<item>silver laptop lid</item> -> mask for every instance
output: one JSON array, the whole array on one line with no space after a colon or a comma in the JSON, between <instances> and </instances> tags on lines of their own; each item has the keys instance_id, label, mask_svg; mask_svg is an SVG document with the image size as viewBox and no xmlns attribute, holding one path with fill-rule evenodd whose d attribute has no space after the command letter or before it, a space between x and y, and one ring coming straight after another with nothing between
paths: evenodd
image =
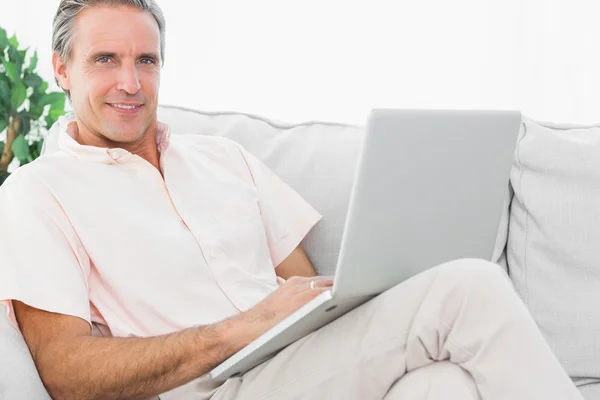
<instances>
[{"instance_id":1,"label":"silver laptop lid","mask_svg":"<svg viewBox=\"0 0 600 400\"><path fill-rule=\"evenodd\" d=\"M358 163L338 263L333 293L336 298L377 294L422 271L445 262L461 258L476 258L491 259L508 188L509 176L521 120L521 113L516 111L393 110L388 109L372 110Z\"/></svg>"}]
</instances>

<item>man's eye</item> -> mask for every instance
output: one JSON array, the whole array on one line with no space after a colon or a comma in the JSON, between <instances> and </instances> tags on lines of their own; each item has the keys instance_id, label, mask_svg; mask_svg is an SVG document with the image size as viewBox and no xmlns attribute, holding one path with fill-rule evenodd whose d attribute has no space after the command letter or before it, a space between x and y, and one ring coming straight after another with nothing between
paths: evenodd
<instances>
[{"instance_id":1,"label":"man's eye","mask_svg":"<svg viewBox=\"0 0 600 400\"><path fill-rule=\"evenodd\" d=\"M144 58L139 61L143 64L149 64L147 65L155 64L155 61L151 58Z\"/></svg>"},{"instance_id":2,"label":"man's eye","mask_svg":"<svg viewBox=\"0 0 600 400\"><path fill-rule=\"evenodd\" d=\"M108 57L101 57L96 60L101 63L106 63L110 62L110 58Z\"/></svg>"}]
</instances>

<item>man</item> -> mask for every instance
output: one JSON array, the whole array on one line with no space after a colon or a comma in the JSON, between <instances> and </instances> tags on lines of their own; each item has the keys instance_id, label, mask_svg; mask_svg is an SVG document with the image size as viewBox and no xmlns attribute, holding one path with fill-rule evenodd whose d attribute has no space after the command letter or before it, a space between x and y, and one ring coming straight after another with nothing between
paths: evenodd
<instances>
[{"instance_id":1,"label":"man","mask_svg":"<svg viewBox=\"0 0 600 400\"><path fill-rule=\"evenodd\" d=\"M1 188L0 297L8 303L11 319L22 331L45 387L55 399L127 399L157 396L168 399L396 399L406 396L404 374L443 359L459 365L474 379L477 389L468 392L472 399L582 399L545 342L532 319L498 266L477 260L463 260L436 267L401 284L292 345L244 375L221 383L208 380L206 373L332 285L331 277L317 277L300 243L321 216L242 147L230 141L212 137L173 135L156 117L161 65L164 59L164 18L154 0L61 0L54 24L53 63L57 83L69 94L77 119L60 130L58 151L17 170ZM458 392L441 392L448 398L459 396Z\"/></svg>"}]
</instances>

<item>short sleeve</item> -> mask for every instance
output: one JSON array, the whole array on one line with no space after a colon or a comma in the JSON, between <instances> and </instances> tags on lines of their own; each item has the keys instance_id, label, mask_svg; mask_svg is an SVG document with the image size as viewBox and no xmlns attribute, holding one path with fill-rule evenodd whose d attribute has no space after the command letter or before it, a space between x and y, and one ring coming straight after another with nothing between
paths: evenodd
<instances>
[{"instance_id":1,"label":"short sleeve","mask_svg":"<svg viewBox=\"0 0 600 400\"><path fill-rule=\"evenodd\" d=\"M271 257L275 268L287 258L322 217L313 207L255 156L239 146L240 150L250 172L257 191L262 220L264 225Z\"/></svg>"},{"instance_id":2,"label":"short sleeve","mask_svg":"<svg viewBox=\"0 0 600 400\"><path fill-rule=\"evenodd\" d=\"M89 261L70 222L57 201L48 191L43 184L31 185L31 189L26 189L23 184L11 176L0 189L0 220L2 224L0 231L0 302L8 306L9 318L18 329L12 306L12 300L17 300L37 309L78 317L90 323L90 310L87 283L87 277L89 273Z\"/></svg>"}]
</instances>

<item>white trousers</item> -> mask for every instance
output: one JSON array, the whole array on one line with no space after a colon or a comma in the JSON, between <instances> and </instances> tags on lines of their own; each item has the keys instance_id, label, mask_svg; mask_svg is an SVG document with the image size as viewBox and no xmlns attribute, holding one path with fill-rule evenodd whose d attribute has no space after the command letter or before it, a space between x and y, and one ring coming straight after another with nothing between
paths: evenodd
<instances>
[{"instance_id":1,"label":"white trousers","mask_svg":"<svg viewBox=\"0 0 600 400\"><path fill-rule=\"evenodd\" d=\"M437 361L425 367L419 368L407 373L392 386L384 399L425 400L481 400L474 381L470 374L461 367L448 361Z\"/></svg>"},{"instance_id":2,"label":"white trousers","mask_svg":"<svg viewBox=\"0 0 600 400\"><path fill-rule=\"evenodd\" d=\"M303 399L328 400L478 399L487 400L579 400L583 398L550 349L529 313L515 292L508 278L499 266L485 261L465 259L438 266L396 286L329 324L287 347L274 357L239 377L228 379L211 400L280 400Z\"/></svg>"}]
</instances>

